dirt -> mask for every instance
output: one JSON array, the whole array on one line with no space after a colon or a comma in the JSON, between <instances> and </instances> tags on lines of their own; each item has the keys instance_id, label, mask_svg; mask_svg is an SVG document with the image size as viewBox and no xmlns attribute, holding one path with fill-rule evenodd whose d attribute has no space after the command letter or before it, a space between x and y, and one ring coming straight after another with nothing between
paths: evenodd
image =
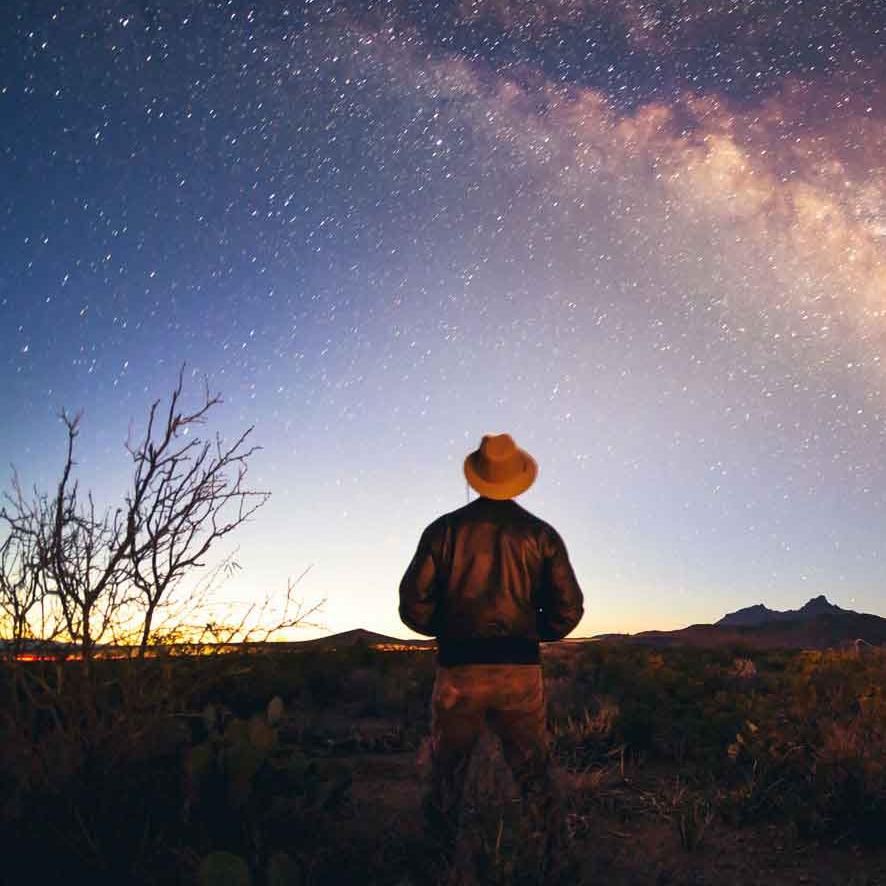
<instances>
[{"instance_id":1,"label":"dirt","mask_svg":"<svg viewBox=\"0 0 886 886\"><path fill-rule=\"evenodd\" d=\"M566 799L570 849L575 867L570 882L619 886L655 884L730 886L809 884L816 886L886 886L886 850L875 850L849 845L825 846L800 840L782 827L772 825L734 826L706 810L689 806L677 772L628 767L623 774L617 765L609 769L586 773L559 772ZM364 829L367 842L379 845L401 842L389 851L402 854L402 870L391 872L391 882L401 885L428 881L409 859L422 849L420 809L423 770L420 753L359 754L345 757L352 768L354 815ZM479 748L472 769L474 782L485 781L485 787L473 787L490 804L510 803L515 797L512 784L492 745Z\"/></svg>"}]
</instances>

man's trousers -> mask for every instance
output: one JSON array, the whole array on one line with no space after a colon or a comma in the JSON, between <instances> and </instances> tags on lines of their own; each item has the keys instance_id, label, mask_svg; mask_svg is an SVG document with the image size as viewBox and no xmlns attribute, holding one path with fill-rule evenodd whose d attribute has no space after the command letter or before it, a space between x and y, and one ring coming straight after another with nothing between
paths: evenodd
<instances>
[{"instance_id":1,"label":"man's trousers","mask_svg":"<svg viewBox=\"0 0 886 886\"><path fill-rule=\"evenodd\" d=\"M500 739L504 757L523 796L525 812L532 832L545 845L545 854L553 850L562 835L560 805L550 767L543 683L541 667L535 664L469 664L438 668L432 696L431 757L431 785L424 804L428 829L447 847L455 838L470 755L487 724Z\"/></svg>"}]
</instances>

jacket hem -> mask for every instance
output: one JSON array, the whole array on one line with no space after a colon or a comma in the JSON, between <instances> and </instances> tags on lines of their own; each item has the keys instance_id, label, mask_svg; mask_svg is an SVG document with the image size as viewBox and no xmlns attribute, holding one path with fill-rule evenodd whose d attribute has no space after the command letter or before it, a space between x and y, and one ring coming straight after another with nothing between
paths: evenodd
<instances>
[{"instance_id":1,"label":"jacket hem","mask_svg":"<svg viewBox=\"0 0 886 886\"><path fill-rule=\"evenodd\" d=\"M438 640L438 648L437 661L439 666L446 667L468 664L540 664L539 641L525 638L511 637L490 637L482 638Z\"/></svg>"}]
</instances>

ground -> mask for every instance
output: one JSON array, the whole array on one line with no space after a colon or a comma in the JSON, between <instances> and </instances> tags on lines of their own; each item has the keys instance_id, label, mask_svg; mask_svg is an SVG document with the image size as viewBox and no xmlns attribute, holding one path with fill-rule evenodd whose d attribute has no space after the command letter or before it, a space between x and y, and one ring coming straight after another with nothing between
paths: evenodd
<instances>
[{"instance_id":1,"label":"ground","mask_svg":"<svg viewBox=\"0 0 886 886\"><path fill-rule=\"evenodd\" d=\"M353 650L155 662L104 662L85 683L76 667L64 673L37 665L13 673L31 692L7 712L5 741L0 742L0 846L8 863L0 882L71 882L223 886L237 864L252 886L451 885L621 884L886 886L886 650L860 656L855 651L750 653L746 650L657 649L565 643L544 657L549 729L566 821L560 880L533 868L537 846L496 740L489 735L474 752L455 863L447 866L422 829L421 804L427 768L426 738L435 665L429 653ZM84 697L92 703L92 720L81 716ZM222 879L203 875L218 868Z\"/></svg>"},{"instance_id":2,"label":"ground","mask_svg":"<svg viewBox=\"0 0 886 886\"><path fill-rule=\"evenodd\" d=\"M628 765L623 776L615 763L610 769L586 773L560 772L570 810L568 818L572 849L579 870L578 881L613 886L645 886L649 884L683 884L695 886L730 886L812 884L819 886L886 886L886 850L872 850L850 845L824 846L796 838L782 825L733 826L700 811L694 834L688 829L679 774L659 767ZM354 813L364 824L369 841L380 846L390 843L394 832L401 841L404 866L399 884L416 883L423 869L409 871L410 856L422 852L420 823L421 767L414 751L383 754L360 754L346 757L352 768ZM474 769L485 769L484 762L493 765L500 788L508 779L492 742L481 748Z\"/></svg>"}]
</instances>

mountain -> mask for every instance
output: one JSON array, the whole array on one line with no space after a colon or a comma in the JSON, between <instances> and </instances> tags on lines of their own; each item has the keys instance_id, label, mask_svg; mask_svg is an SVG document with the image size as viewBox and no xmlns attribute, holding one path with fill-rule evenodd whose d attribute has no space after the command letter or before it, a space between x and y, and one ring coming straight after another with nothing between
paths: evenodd
<instances>
[{"instance_id":1,"label":"mountain","mask_svg":"<svg viewBox=\"0 0 886 886\"><path fill-rule=\"evenodd\" d=\"M790 610L782 611L770 609L762 604L747 607L726 615L715 624L723 626L746 626L813 618L823 615L858 614L849 610L845 610L829 602L823 594L811 599L798 610Z\"/></svg>"},{"instance_id":2,"label":"mountain","mask_svg":"<svg viewBox=\"0 0 886 886\"><path fill-rule=\"evenodd\" d=\"M323 650L328 651L353 647L412 648L424 648L435 645L433 640L402 639L391 637L360 628L357 628L328 636L309 640L273 644L274 648L291 647L293 651L308 650Z\"/></svg>"},{"instance_id":3,"label":"mountain","mask_svg":"<svg viewBox=\"0 0 886 886\"><path fill-rule=\"evenodd\" d=\"M596 641L623 642L656 646L681 646L713 647L734 646L752 649L823 649L861 644L886 645L886 618L844 609L831 603L822 595L811 599L798 610L777 611L760 604L729 613L714 624L699 624L672 631L646 631L635 634L595 637Z\"/></svg>"}]
</instances>

